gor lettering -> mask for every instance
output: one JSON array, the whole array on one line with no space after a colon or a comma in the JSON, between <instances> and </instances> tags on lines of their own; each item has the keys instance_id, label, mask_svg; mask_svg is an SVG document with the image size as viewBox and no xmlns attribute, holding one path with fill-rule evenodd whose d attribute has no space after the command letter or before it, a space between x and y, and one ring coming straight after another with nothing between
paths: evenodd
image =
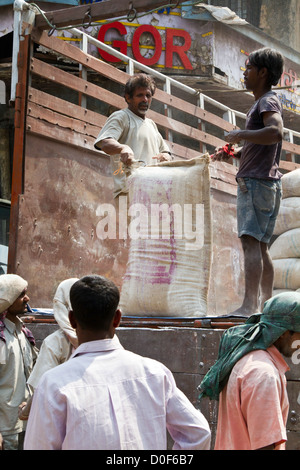
<instances>
[{"instance_id":1,"label":"gor lettering","mask_svg":"<svg viewBox=\"0 0 300 470\"><path fill-rule=\"evenodd\" d=\"M151 66L157 63L161 56L163 49L162 39L157 29L153 25L146 24L138 27L135 31L132 38L132 52L135 59L146 66ZM192 70L193 68L191 63L187 56L187 53L191 46L192 40L188 32L172 28L166 28L165 61L165 67L172 68L173 64L173 55L177 53L185 70ZM114 29L119 33L121 37L126 35L127 33L126 27L121 23L116 21L102 26L100 27L97 39L104 43L106 34L110 30ZM140 51L140 39L142 34L147 32L151 34L154 40L155 46L152 57L144 57ZM118 50L123 54L127 56L127 42L123 40L112 40L112 47ZM106 52L98 48L99 53L104 60L115 63L121 62L121 60ZM174 37L180 37L183 42L182 46L174 44Z\"/></svg>"}]
</instances>

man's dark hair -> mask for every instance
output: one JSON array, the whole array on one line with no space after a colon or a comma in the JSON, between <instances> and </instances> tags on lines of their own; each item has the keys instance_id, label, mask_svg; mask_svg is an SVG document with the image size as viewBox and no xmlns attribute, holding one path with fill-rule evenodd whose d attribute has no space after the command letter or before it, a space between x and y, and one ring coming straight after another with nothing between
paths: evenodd
<instances>
[{"instance_id":1,"label":"man's dark hair","mask_svg":"<svg viewBox=\"0 0 300 470\"><path fill-rule=\"evenodd\" d=\"M281 53L273 49L265 47L267 48L262 48L255 51L250 54L248 59L250 64L258 68L259 70L265 67L268 71L268 86L276 86L278 83L283 73L284 59Z\"/></svg>"},{"instance_id":2,"label":"man's dark hair","mask_svg":"<svg viewBox=\"0 0 300 470\"><path fill-rule=\"evenodd\" d=\"M142 73L133 76L129 79L125 85L125 87L124 94L128 94L131 98L132 97L135 89L139 87L145 88L149 88L151 90L152 96L154 95L156 88L156 84L154 78L149 75L147 75Z\"/></svg>"},{"instance_id":3,"label":"man's dark hair","mask_svg":"<svg viewBox=\"0 0 300 470\"><path fill-rule=\"evenodd\" d=\"M73 284L70 290L70 301L75 318L83 329L92 330L100 330L107 331L118 307L120 297L119 290L113 282L106 278L98 275L88 275L80 279Z\"/></svg>"}]
</instances>

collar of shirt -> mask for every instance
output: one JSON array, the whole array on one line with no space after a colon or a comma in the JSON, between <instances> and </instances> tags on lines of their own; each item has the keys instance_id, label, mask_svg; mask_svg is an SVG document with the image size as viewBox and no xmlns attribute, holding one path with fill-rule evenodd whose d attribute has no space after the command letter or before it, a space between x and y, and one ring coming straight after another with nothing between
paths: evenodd
<instances>
[{"instance_id":1,"label":"collar of shirt","mask_svg":"<svg viewBox=\"0 0 300 470\"><path fill-rule=\"evenodd\" d=\"M277 348L273 345L267 349L267 350L279 371L283 374L285 374L290 368L284 359L282 355Z\"/></svg>"},{"instance_id":2,"label":"collar of shirt","mask_svg":"<svg viewBox=\"0 0 300 470\"><path fill-rule=\"evenodd\" d=\"M6 311L0 315L0 340L6 342L4 331L5 327L12 335L16 329L19 332L23 331L26 337L32 345L35 345L35 340L30 330L26 327L24 325L23 321L18 317L16 317L16 323L13 322L6 318Z\"/></svg>"},{"instance_id":3,"label":"collar of shirt","mask_svg":"<svg viewBox=\"0 0 300 470\"><path fill-rule=\"evenodd\" d=\"M81 354L89 353L94 352L100 352L118 349L124 349L122 345L120 343L118 338L115 334L113 338L112 338L87 342L80 344L76 350L72 354L71 358L75 357Z\"/></svg>"}]
</instances>

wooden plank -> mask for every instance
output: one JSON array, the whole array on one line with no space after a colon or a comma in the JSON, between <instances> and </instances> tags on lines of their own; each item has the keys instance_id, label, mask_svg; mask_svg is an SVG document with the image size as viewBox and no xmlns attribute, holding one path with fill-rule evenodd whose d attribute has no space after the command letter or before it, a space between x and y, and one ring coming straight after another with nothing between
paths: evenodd
<instances>
[{"instance_id":1,"label":"wooden plank","mask_svg":"<svg viewBox=\"0 0 300 470\"><path fill-rule=\"evenodd\" d=\"M122 84L125 84L129 77L129 75L113 66L104 62L103 61L83 52L80 48L66 42L53 36L49 37L46 32L39 31L35 28L31 33L31 37L33 41L43 46L77 62L83 66L88 67L97 72L105 77Z\"/></svg>"},{"instance_id":2,"label":"wooden plank","mask_svg":"<svg viewBox=\"0 0 300 470\"><path fill-rule=\"evenodd\" d=\"M83 136L83 135L68 128L63 128L57 125L27 116L27 132L44 136L45 137L74 146L84 148L99 153L99 151L95 151L94 144L95 139L92 137L87 135ZM100 153L104 154L103 152Z\"/></svg>"},{"instance_id":3,"label":"wooden plank","mask_svg":"<svg viewBox=\"0 0 300 470\"><path fill-rule=\"evenodd\" d=\"M219 139L219 138L193 127L183 123L167 117L155 112L150 110L148 113L148 117L154 120L158 126L161 126L168 129L183 135L192 139L200 141L214 147L220 146L224 144L223 140Z\"/></svg>"},{"instance_id":4,"label":"wooden plank","mask_svg":"<svg viewBox=\"0 0 300 470\"><path fill-rule=\"evenodd\" d=\"M31 72L44 78L60 84L64 86L89 96L100 100L110 104L113 106L120 108L124 107L124 99L121 97L107 90L85 80L39 60L33 57L31 65Z\"/></svg>"},{"instance_id":5,"label":"wooden plank","mask_svg":"<svg viewBox=\"0 0 300 470\"><path fill-rule=\"evenodd\" d=\"M300 168L300 164L298 164L293 162L289 162L281 160L280 163L279 168L283 170L285 170L289 172Z\"/></svg>"},{"instance_id":6,"label":"wooden plank","mask_svg":"<svg viewBox=\"0 0 300 470\"><path fill-rule=\"evenodd\" d=\"M79 119L87 123L92 124L101 128L106 120L106 117L98 113L79 106L52 95L50 95L40 90L30 87L29 86L28 94L28 98L29 108L32 102L33 103L40 105L44 107L73 118Z\"/></svg>"},{"instance_id":7,"label":"wooden plank","mask_svg":"<svg viewBox=\"0 0 300 470\"><path fill-rule=\"evenodd\" d=\"M33 59L31 68L33 72L56 81L62 81L63 85L67 86L79 92L97 98L101 96L105 102L120 109L124 107L124 102L123 98L102 88L71 75L48 64L38 61L38 59ZM66 43L56 38L50 38L45 33L41 34L36 32L32 36L46 47L52 48L84 65L88 62L90 68L122 84L126 82L128 78L127 74L91 56L86 55L76 47ZM229 131L235 127L223 119L185 101L168 94L158 89L155 95L155 99L175 108L186 112L202 120L205 120L224 130ZM190 135L189 129L195 128L183 129L177 124L172 124L173 121L164 119L162 115L150 111L148 116L153 118L157 123L167 129L174 130L185 135ZM224 141L213 137L209 137L206 133L196 135L192 129L191 137L199 140L213 146L223 145ZM300 146L283 141L283 149L295 154L300 155ZM184 153L182 149L178 149L177 155L184 158ZM292 167L295 169L300 166L286 167L289 172Z\"/></svg>"},{"instance_id":8,"label":"wooden plank","mask_svg":"<svg viewBox=\"0 0 300 470\"><path fill-rule=\"evenodd\" d=\"M129 75L106 63L94 57L83 53L79 48L54 37L50 37L50 39L46 33L37 32L35 29L32 34L32 39L40 44L61 54L85 66L87 66L105 77L124 85L128 79ZM154 99L166 105L182 111L182 110L203 121L208 122L228 132L237 128L227 121L205 110L186 101L169 94L157 88Z\"/></svg>"},{"instance_id":9,"label":"wooden plank","mask_svg":"<svg viewBox=\"0 0 300 470\"><path fill-rule=\"evenodd\" d=\"M166 138L166 141L170 149L172 154L179 157L183 159L189 159L194 158L202 154L204 152L197 151L173 142L169 141Z\"/></svg>"},{"instance_id":10,"label":"wooden plank","mask_svg":"<svg viewBox=\"0 0 300 470\"><path fill-rule=\"evenodd\" d=\"M84 80L34 58L33 57L31 65L31 72L79 92L85 93L97 99L101 96L101 100L105 102L120 108L124 106L123 98L96 85L91 83L88 83ZM148 114L149 118L153 119L160 126L196 140L200 141L215 147L222 145L224 142L220 139L200 130L150 110Z\"/></svg>"},{"instance_id":11,"label":"wooden plank","mask_svg":"<svg viewBox=\"0 0 300 470\"><path fill-rule=\"evenodd\" d=\"M82 122L70 119L66 119L62 122L59 115L49 110L42 108L41 112L38 111L38 106L32 103L32 110L27 119L27 131L35 134L39 134L51 139L61 140L71 145L79 146L94 151L94 140L95 136L85 133L86 130ZM227 172L222 173L216 170L211 172L211 187L220 191L227 192L233 195L236 195L237 191L234 175ZM196 155L188 154L188 149L181 147L183 152L185 151L188 158L192 158L197 155L200 153L195 151ZM177 152L176 156L180 156ZM98 128L95 132L98 133Z\"/></svg>"},{"instance_id":12,"label":"wooden plank","mask_svg":"<svg viewBox=\"0 0 300 470\"><path fill-rule=\"evenodd\" d=\"M28 114L33 118L42 120L54 125L69 129L85 136L90 136L96 138L99 132L99 127L92 125L81 120L76 119L60 114L49 109L38 105L34 103L31 103L28 109ZM104 122L105 120L104 116L103 118Z\"/></svg>"},{"instance_id":13,"label":"wooden plank","mask_svg":"<svg viewBox=\"0 0 300 470\"><path fill-rule=\"evenodd\" d=\"M300 145L299 145L285 141L283 141L282 144L282 148L288 152L293 153L299 155L300 155Z\"/></svg>"},{"instance_id":14,"label":"wooden plank","mask_svg":"<svg viewBox=\"0 0 300 470\"><path fill-rule=\"evenodd\" d=\"M237 196L237 184L235 187L234 185L217 179L211 178L210 186L214 189L225 193L233 195L233 196Z\"/></svg>"},{"instance_id":15,"label":"wooden plank","mask_svg":"<svg viewBox=\"0 0 300 470\"><path fill-rule=\"evenodd\" d=\"M85 5L48 12L44 14L49 21L57 27L72 25L80 25L89 21L87 14L94 21L114 18L122 16L127 16L133 7L137 13L150 11L166 5L167 2L163 0L134 0L131 8L131 2L124 0L119 0L117 3L112 1L97 3L93 3L90 5ZM51 29L47 22L42 14L37 14L35 23L38 28L47 29L45 30ZM176 0L176 6L182 3L187 0Z\"/></svg>"}]
</instances>

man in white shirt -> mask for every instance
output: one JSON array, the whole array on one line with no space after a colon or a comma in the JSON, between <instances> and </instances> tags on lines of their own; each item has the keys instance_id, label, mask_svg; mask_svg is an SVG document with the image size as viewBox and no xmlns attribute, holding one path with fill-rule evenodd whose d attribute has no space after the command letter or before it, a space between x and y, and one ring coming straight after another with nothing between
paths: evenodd
<instances>
[{"instance_id":1,"label":"man in white shirt","mask_svg":"<svg viewBox=\"0 0 300 470\"><path fill-rule=\"evenodd\" d=\"M4 274L0 276L0 434L0 449L9 450L21 450L23 446L24 433L26 424L18 419L18 408L21 402L26 401L32 392L26 383L29 375L34 365L38 352L35 346L35 341L30 331L25 326L19 316L24 315L27 311L27 305L29 298L27 290L28 284L26 280L19 276L14 274Z\"/></svg>"},{"instance_id":2,"label":"man in white shirt","mask_svg":"<svg viewBox=\"0 0 300 470\"><path fill-rule=\"evenodd\" d=\"M114 112L107 120L99 134L95 142L95 147L110 155L115 187L114 192L115 198L121 193L127 193L126 176L122 164L129 167L136 161L148 165L152 165L158 162L171 160L171 156L169 148L160 134L154 121L146 117L146 113L150 107L156 88L155 80L150 76L143 74L139 74L130 78L125 85L125 99L129 108Z\"/></svg>"},{"instance_id":3,"label":"man in white shirt","mask_svg":"<svg viewBox=\"0 0 300 470\"><path fill-rule=\"evenodd\" d=\"M210 429L204 416L197 410L177 387L170 371L161 363L124 350L114 332L120 323L121 313L118 308L119 300L119 291L113 282L95 274L81 279L72 286L70 293L72 309L70 316L71 325L76 329L79 346L69 360L44 374L35 392L25 437L25 450L151 450L167 449L166 429L174 441L173 450L183 450L210 449Z\"/></svg>"}]
</instances>

